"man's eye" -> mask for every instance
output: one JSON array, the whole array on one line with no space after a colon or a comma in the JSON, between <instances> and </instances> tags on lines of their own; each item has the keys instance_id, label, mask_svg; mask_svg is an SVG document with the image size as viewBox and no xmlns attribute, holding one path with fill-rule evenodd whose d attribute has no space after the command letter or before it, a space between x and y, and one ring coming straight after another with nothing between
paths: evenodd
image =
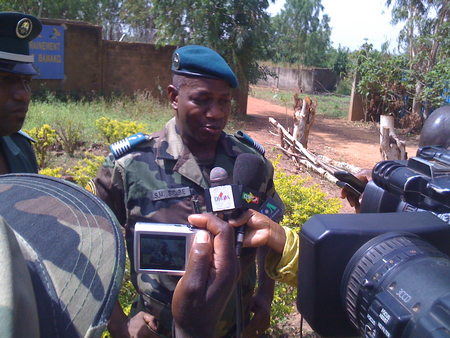
<instances>
[{"instance_id":1,"label":"man's eye","mask_svg":"<svg viewBox=\"0 0 450 338\"><path fill-rule=\"evenodd\" d=\"M208 100L208 98L194 98L193 100L194 102L202 104L202 103L206 103Z\"/></svg>"}]
</instances>

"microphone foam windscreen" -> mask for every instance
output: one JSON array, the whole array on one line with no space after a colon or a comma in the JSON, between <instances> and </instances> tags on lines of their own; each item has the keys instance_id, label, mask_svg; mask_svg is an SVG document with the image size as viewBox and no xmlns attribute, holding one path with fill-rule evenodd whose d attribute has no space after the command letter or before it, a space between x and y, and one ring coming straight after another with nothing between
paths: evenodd
<instances>
[{"instance_id":1,"label":"microphone foam windscreen","mask_svg":"<svg viewBox=\"0 0 450 338\"><path fill-rule=\"evenodd\" d=\"M242 185L251 189L255 190L259 190L263 181L264 177L265 165L263 160L260 156L253 154L247 153L239 154L236 160L233 172L233 183L238 185Z\"/></svg>"},{"instance_id":2,"label":"microphone foam windscreen","mask_svg":"<svg viewBox=\"0 0 450 338\"><path fill-rule=\"evenodd\" d=\"M224 168L220 167L215 167L211 170L210 175L210 181L211 187L213 187L230 184L230 180L228 174Z\"/></svg>"}]
</instances>

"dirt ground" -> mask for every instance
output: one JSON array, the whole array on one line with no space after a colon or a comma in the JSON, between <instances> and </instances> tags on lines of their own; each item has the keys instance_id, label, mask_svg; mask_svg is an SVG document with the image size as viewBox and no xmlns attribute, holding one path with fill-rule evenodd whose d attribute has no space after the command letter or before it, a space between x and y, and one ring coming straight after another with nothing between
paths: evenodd
<instances>
[{"instance_id":1,"label":"dirt ground","mask_svg":"<svg viewBox=\"0 0 450 338\"><path fill-rule=\"evenodd\" d=\"M379 126L373 123L353 122L342 119L335 119L317 116L310 131L307 150L316 155L321 155L338 162L344 162L358 169L371 168L378 162L382 160L379 149ZM293 110L288 110L284 107L275 105L249 96L247 113L250 118L246 125L244 132L266 148L266 158L274 159L282 152L279 147L279 138L276 130L269 122L269 117L275 118L286 129L293 126ZM303 167L297 167L289 157L283 154L280 164L282 169L294 174L310 175L315 182L321 185L322 189L328 193L330 197L340 197L340 190L335 186L318 175L308 171ZM415 156L418 146L418 136L408 137L399 131L397 136L406 141L406 149L409 156ZM355 210L349 206L347 202L343 200L343 207L340 213L351 213Z\"/></svg>"},{"instance_id":2,"label":"dirt ground","mask_svg":"<svg viewBox=\"0 0 450 338\"><path fill-rule=\"evenodd\" d=\"M379 150L379 126L373 123L351 122L340 119L333 119L317 116L310 132L308 143L308 150L316 155L322 155L339 162L344 162L357 168L371 168L382 159ZM275 130L268 121L270 116L283 125L285 129L292 127L294 110L286 111L286 107L274 105L268 102L249 97L247 114L251 117L247 123L244 132L266 148L266 158L274 159L283 152L279 149L279 140ZM313 183L318 183L323 191L327 192L330 197L340 197L340 189L334 184L324 179L320 175L310 172L303 167L297 167L289 157L283 154L279 167L289 173L311 176ZM300 314L295 310L279 327L284 333L280 336L270 336L278 338L300 337ZM399 131L398 136L406 142L408 157L415 156L418 146L418 137L408 137ZM308 324L304 321L303 326L304 337L316 337ZM354 209L350 206L346 200L342 200L343 205L339 213L353 213Z\"/></svg>"}]
</instances>

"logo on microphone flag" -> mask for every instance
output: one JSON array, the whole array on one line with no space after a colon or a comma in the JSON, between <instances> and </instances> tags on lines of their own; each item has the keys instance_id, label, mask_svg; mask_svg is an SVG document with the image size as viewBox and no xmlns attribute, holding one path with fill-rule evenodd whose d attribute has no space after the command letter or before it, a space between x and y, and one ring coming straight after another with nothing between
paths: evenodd
<instances>
[{"instance_id":1,"label":"logo on microphone flag","mask_svg":"<svg viewBox=\"0 0 450 338\"><path fill-rule=\"evenodd\" d=\"M228 185L213 187L209 189L211 197L212 210L215 212L220 211L227 210L231 210L235 208L235 204L233 196L232 187Z\"/></svg>"}]
</instances>

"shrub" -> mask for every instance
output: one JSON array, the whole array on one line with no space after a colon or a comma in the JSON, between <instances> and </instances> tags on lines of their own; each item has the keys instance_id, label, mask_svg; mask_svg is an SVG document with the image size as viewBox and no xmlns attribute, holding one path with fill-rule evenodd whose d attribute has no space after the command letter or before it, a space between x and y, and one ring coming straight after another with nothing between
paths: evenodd
<instances>
[{"instance_id":1,"label":"shrub","mask_svg":"<svg viewBox=\"0 0 450 338\"><path fill-rule=\"evenodd\" d=\"M39 170L39 174L59 178L63 177L62 176L63 169L62 167L50 168L49 167Z\"/></svg>"},{"instance_id":2,"label":"shrub","mask_svg":"<svg viewBox=\"0 0 450 338\"><path fill-rule=\"evenodd\" d=\"M94 122L97 128L108 144L114 143L136 133L141 132L145 132L147 127L145 124L132 121L123 121L113 120L108 117L103 117Z\"/></svg>"},{"instance_id":3,"label":"shrub","mask_svg":"<svg viewBox=\"0 0 450 338\"><path fill-rule=\"evenodd\" d=\"M24 130L27 134L31 136L36 142L32 144L34 150L36 154L38 165L41 169L45 167L49 164L51 160L50 153L51 148L54 146L57 140L57 135L54 129L52 129L47 123L40 128L35 127L29 130Z\"/></svg>"},{"instance_id":4,"label":"shrub","mask_svg":"<svg viewBox=\"0 0 450 338\"><path fill-rule=\"evenodd\" d=\"M73 156L75 151L79 146L81 142L82 136L83 126L80 121L76 121L74 117L68 118L63 118L59 120L55 121L55 129L62 147L66 154L67 154L71 157Z\"/></svg>"},{"instance_id":5,"label":"shrub","mask_svg":"<svg viewBox=\"0 0 450 338\"><path fill-rule=\"evenodd\" d=\"M74 167L70 168L66 171L66 175L72 176L75 182L82 187L86 187L89 181L95 177L100 166L104 161L104 156L97 156L92 154L88 152L85 152L86 158L77 162L77 163Z\"/></svg>"}]
</instances>

